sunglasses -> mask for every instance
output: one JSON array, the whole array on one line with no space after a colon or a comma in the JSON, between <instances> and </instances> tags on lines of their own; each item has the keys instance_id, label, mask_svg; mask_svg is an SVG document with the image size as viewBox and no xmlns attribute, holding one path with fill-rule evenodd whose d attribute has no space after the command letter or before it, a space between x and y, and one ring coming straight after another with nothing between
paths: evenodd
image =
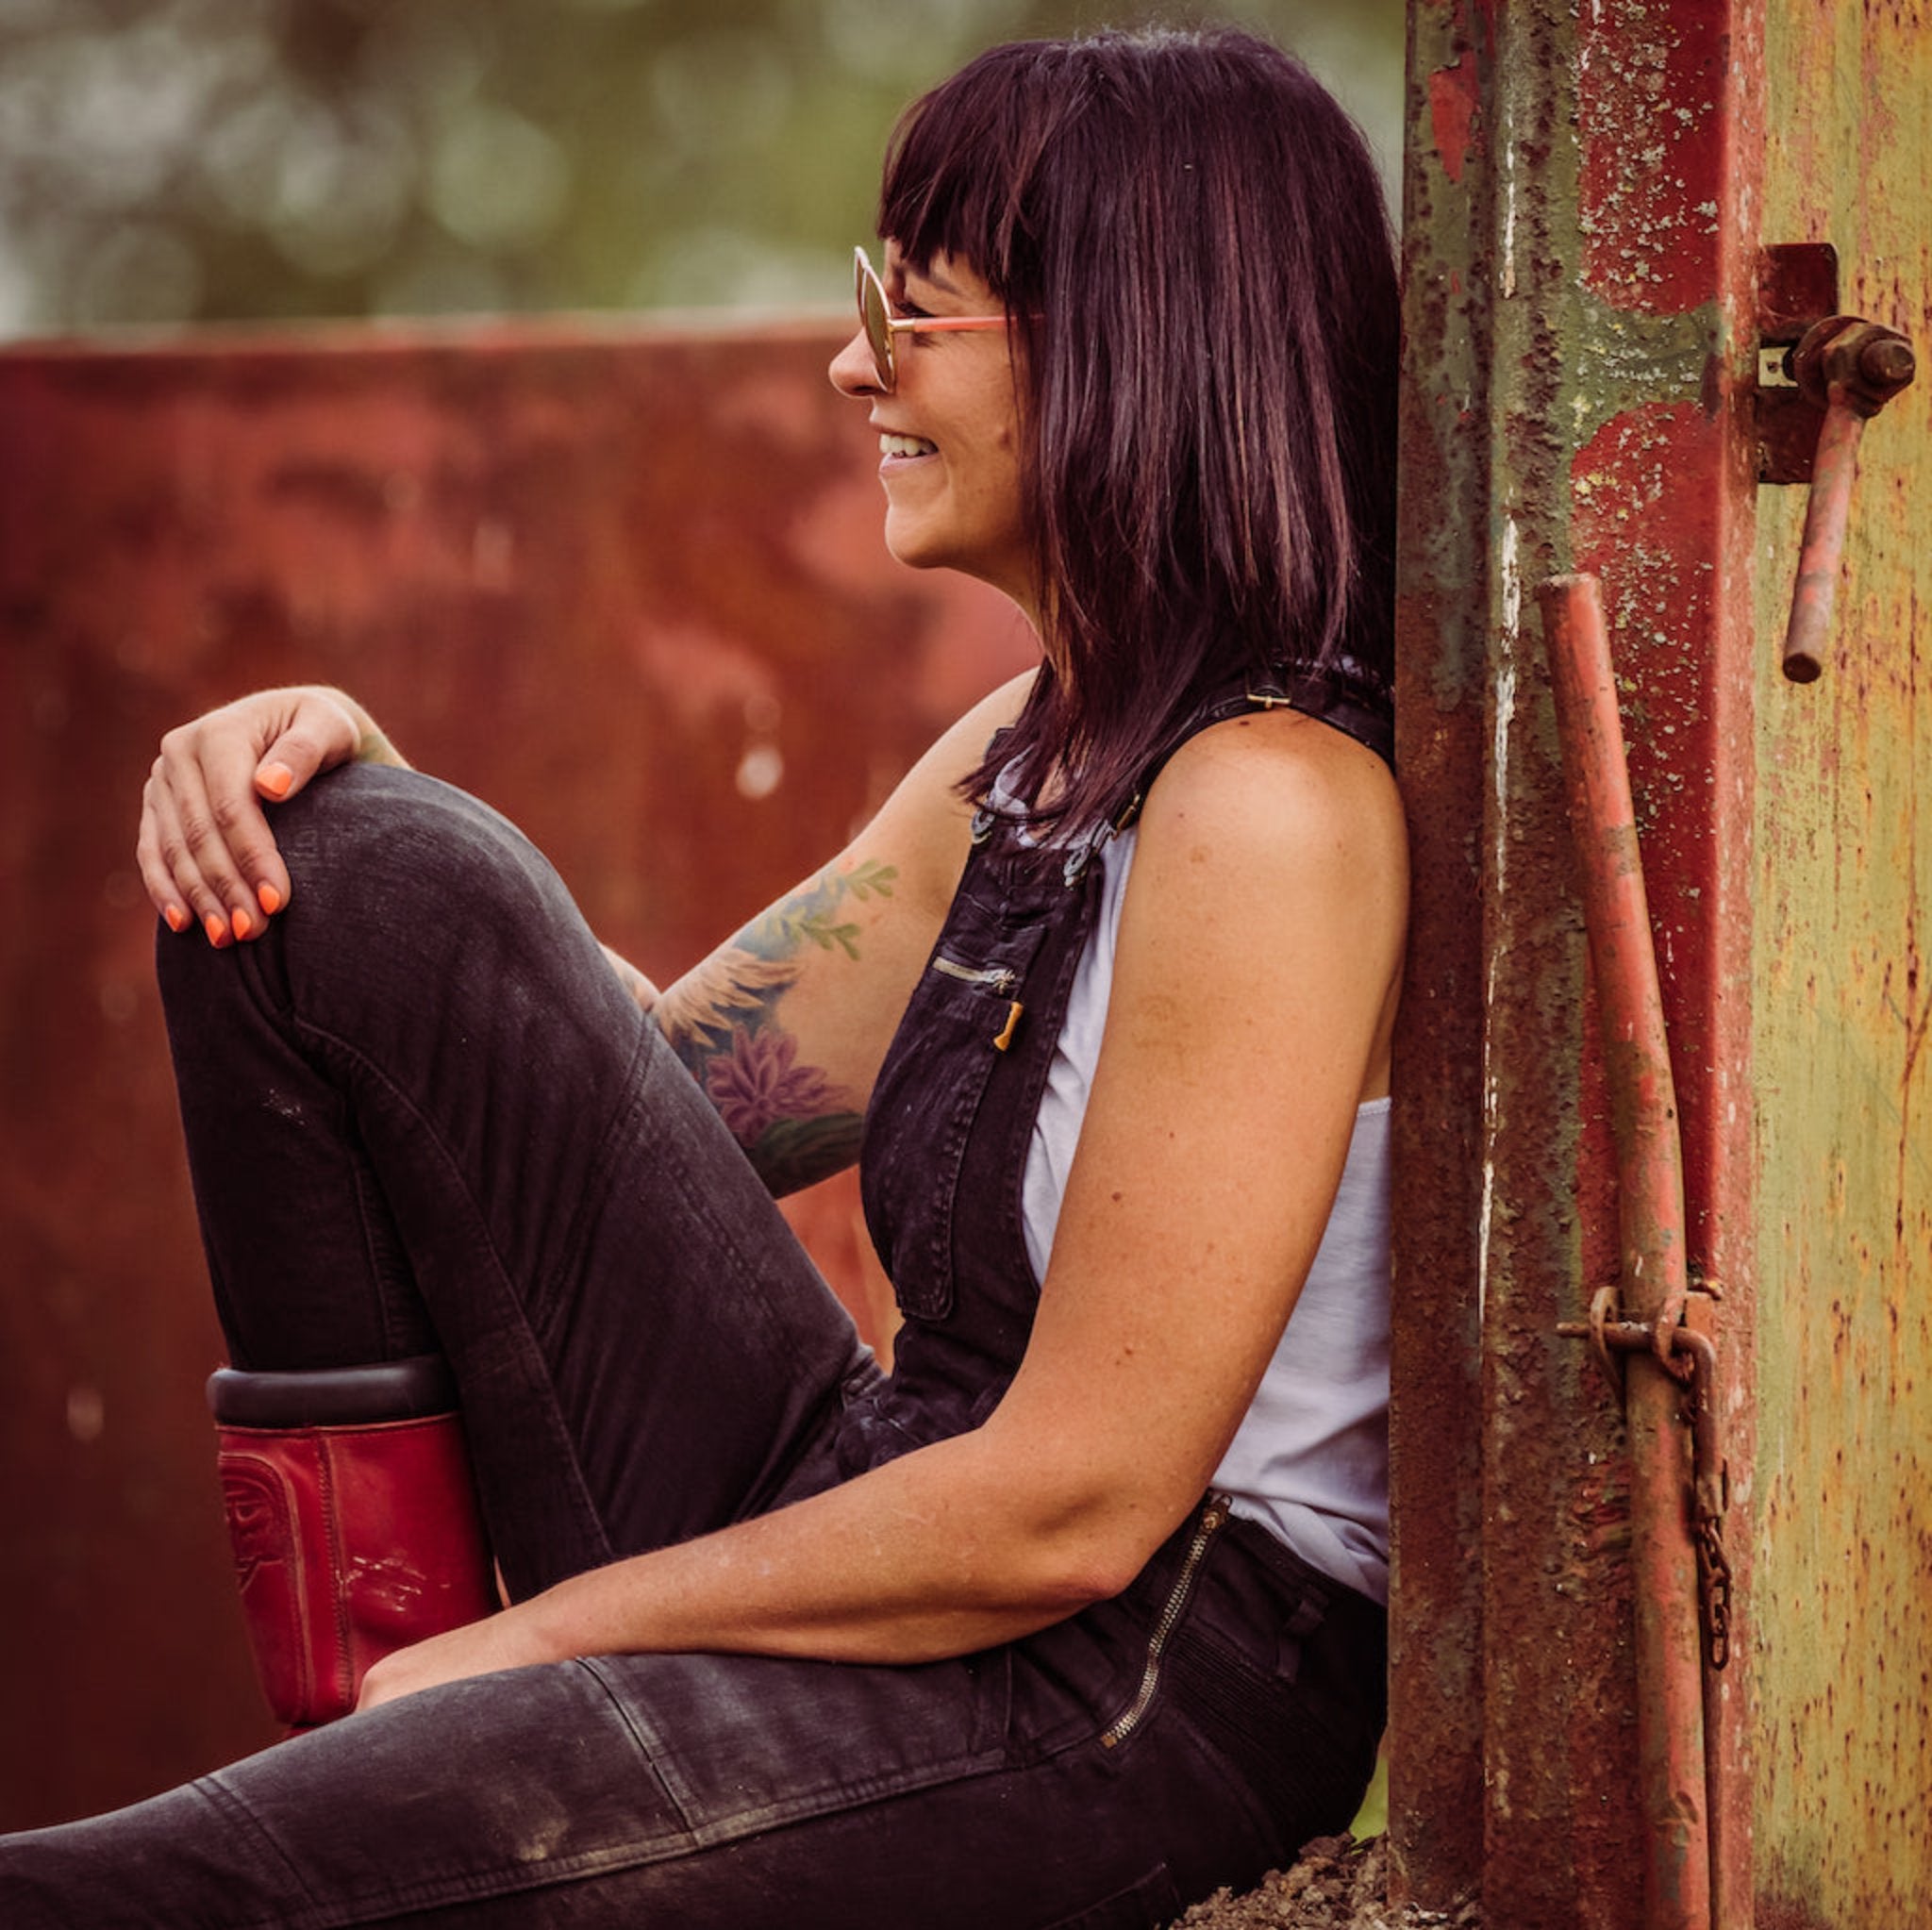
<instances>
[{"instance_id":1,"label":"sunglasses","mask_svg":"<svg viewBox=\"0 0 1932 1930\"><path fill-rule=\"evenodd\" d=\"M863 247L855 248L857 297L862 326L874 359L878 384L883 392L891 393L896 386L895 337L898 333L982 330L1008 326L1007 315L901 318L893 316L883 282L872 265Z\"/></svg>"}]
</instances>

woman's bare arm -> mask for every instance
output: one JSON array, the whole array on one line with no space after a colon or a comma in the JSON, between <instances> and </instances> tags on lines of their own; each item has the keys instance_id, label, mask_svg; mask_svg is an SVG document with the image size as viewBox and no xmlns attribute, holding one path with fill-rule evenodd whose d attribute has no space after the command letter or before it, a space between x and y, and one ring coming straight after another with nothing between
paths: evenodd
<instances>
[{"instance_id":1,"label":"woman's bare arm","mask_svg":"<svg viewBox=\"0 0 1932 1930\"><path fill-rule=\"evenodd\" d=\"M862 1113L886 1049L939 930L969 849L970 811L955 786L978 761L991 732L1017 713L1029 679L1021 677L999 689L948 729L909 772L876 816L840 856L768 907L691 971L659 992L630 966L632 988L775 1192L791 1190L850 1164L857 1155Z\"/></svg>"}]
</instances>

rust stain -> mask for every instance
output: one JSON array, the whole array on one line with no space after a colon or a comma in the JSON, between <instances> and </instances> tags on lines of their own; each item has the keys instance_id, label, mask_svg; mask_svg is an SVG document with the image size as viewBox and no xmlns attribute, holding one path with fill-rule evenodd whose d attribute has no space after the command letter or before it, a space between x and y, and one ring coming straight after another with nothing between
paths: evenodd
<instances>
[{"instance_id":1,"label":"rust stain","mask_svg":"<svg viewBox=\"0 0 1932 1930\"><path fill-rule=\"evenodd\" d=\"M1405 466L1398 602L1398 758L1410 814L1416 932L1398 1056L1397 1158L1411 1206L1397 1214L1392 1356L1391 1487L1395 1514L1390 1769L1394 1886L1425 1902L1469 1892L1482 1883L1485 1795L1483 1359L1477 1265L1469 1241L1483 1210L1483 953L1480 925L1469 913L1482 894L1489 788L1485 774L1487 618L1478 590L1485 574L1486 526L1474 506L1487 499L1486 367L1491 286L1476 234L1481 148L1461 145L1455 102L1447 102L1453 180L1438 145L1429 75L1441 73L1481 87L1467 6L1433 0L1411 14L1411 124L1406 155L1405 331L1412 346L1399 397Z\"/></svg>"},{"instance_id":2,"label":"rust stain","mask_svg":"<svg viewBox=\"0 0 1932 1930\"><path fill-rule=\"evenodd\" d=\"M1478 109L1475 52L1466 47L1455 65L1431 72L1427 80L1433 146L1451 183L1459 185L1474 135L1474 130Z\"/></svg>"}]
</instances>

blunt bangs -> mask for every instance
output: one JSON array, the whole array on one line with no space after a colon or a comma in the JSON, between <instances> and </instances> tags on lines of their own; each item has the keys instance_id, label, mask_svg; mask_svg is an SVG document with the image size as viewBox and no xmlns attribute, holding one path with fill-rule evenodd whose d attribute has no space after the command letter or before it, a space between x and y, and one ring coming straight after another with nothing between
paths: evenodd
<instances>
[{"instance_id":1,"label":"blunt bangs","mask_svg":"<svg viewBox=\"0 0 1932 1930\"><path fill-rule=\"evenodd\" d=\"M1009 308L1015 308L1013 245L1024 185L1025 158L1038 150L1039 137L1030 126L1050 91L1039 70L1052 65L1057 42L1022 42L991 50L908 109L893 133L883 173L878 219L878 235L896 241L907 258L923 269L941 254L963 258Z\"/></svg>"}]
</instances>

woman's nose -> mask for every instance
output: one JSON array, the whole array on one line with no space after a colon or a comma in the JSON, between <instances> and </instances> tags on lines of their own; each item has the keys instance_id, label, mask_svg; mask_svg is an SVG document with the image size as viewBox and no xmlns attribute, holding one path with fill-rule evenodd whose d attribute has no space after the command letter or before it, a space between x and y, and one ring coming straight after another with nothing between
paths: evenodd
<instances>
[{"instance_id":1,"label":"woman's nose","mask_svg":"<svg viewBox=\"0 0 1932 1930\"><path fill-rule=\"evenodd\" d=\"M858 398L884 392L865 330L860 326L830 363L828 373L833 386L845 395Z\"/></svg>"}]
</instances>

